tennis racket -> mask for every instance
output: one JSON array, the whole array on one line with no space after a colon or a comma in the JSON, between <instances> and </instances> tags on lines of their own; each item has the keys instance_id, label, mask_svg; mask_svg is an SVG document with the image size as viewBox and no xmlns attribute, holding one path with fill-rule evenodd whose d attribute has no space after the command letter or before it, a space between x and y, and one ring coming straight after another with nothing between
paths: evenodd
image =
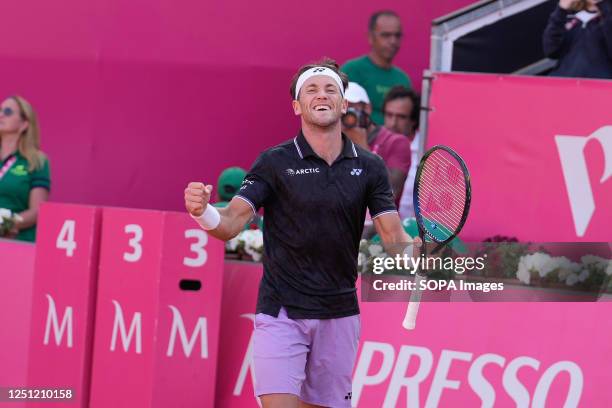
<instances>
[{"instance_id":1,"label":"tennis racket","mask_svg":"<svg viewBox=\"0 0 612 408\"><path fill-rule=\"evenodd\" d=\"M413 198L415 213L419 234L422 241L421 251L422 255L427 256L426 245L429 242L439 243L430 254L434 254L451 241L461 230L467 218L471 200L471 194L470 175L463 159L453 150L449 146L437 145L427 151L421 159L416 173L413 194ZM420 288L421 282L427 278L417 271L415 275L415 282L416 288L412 291L403 324L404 328L410 330L415 328L422 292Z\"/></svg>"}]
</instances>

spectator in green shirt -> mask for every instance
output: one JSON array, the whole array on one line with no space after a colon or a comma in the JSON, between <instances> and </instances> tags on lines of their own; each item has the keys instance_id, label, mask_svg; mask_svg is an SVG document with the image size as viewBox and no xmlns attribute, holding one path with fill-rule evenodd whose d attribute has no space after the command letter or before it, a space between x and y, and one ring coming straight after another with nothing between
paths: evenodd
<instances>
[{"instance_id":1,"label":"spectator in green shirt","mask_svg":"<svg viewBox=\"0 0 612 408\"><path fill-rule=\"evenodd\" d=\"M227 207L232 199L238 192L244 184L244 180L247 174L245 170L239 167L231 167L224 170L220 175L217 182L217 194L220 201L213 204L214 207L221 208ZM262 230L263 230L263 217L257 214L253 218L253 219L246 223L244 229L247 230L256 228Z\"/></svg>"},{"instance_id":2,"label":"spectator in green shirt","mask_svg":"<svg viewBox=\"0 0 612 408\"><path fill-rule=\"evenodd\" d=\"M40 204L47 200L50 187L49 165L46 156L40 149L40 142L38 122L32 106L24 99L18 96L13 96L4 100L0 106L0 208L5 208L19 214L22 218L9 233L8 237L31 242L35 241L37 216Z\"/></svg>"},{"instance_id":3,"label":"spectator in green shirt","mask_svg":"<svg viewBox=\"0 0 612 408\"><path fill-rule=\"evenodd\" d=\"M365 88L372 104L372 120L379 125L383 125L384 120L382 110L384 98L389 89L397 85L412 87L410 79L406 73L398 67L392 64L394 58L399 50L402 37L402 30L400 18L395 12L386 10L375 13L370 17L368 38L371 48L369 54L347 61L340 69L349 76L349 81L358 83Z\"/></svg>"},{"instance_id":4,"label":"spectator in green shirt","mask_svg":"<svg viewBox=\"0 0 612 408\"><path fill-rule=\"evenodd\" d=\"M239 167L231 167L224 170L220 175L217 182L217 194L220 200L212 205L219 208L223 208L227 206L231 200L239 190L247 173L245 170Z\"/></svg>"}]
</instances>

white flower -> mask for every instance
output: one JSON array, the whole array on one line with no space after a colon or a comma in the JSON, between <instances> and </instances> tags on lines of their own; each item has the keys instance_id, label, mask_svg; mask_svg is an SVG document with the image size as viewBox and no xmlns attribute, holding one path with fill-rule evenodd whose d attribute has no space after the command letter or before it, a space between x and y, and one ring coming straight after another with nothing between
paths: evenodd
<instances>
[{"instance_id":1,"label":"white flower","mask_svg":"<svg viewBox=\"0 0 612 408\"><path fill-rule=\"evenodd\" d=\"M382 252L383 254L383 247L380 245L376 244L372 244L371 246L370 244L369 251L370 255L375 256L380 255Z\"/></svg>"},{"instance_id":2,"label":"white flower","mask_svg":"<svg viewBox=\"0 0 612 408\"><path fill-rule=\"evenodd\" d=\"M559 265L558 270L558 277L559 281L564 281L568 277L570 273L576 273L576 274L580 273L582 269L582 265L568 260L567 263L564 262ZM566 259L568 258L562 257Z\"/></svg>"},{"instance_id":3,"label":"white flower","mask_svg":"<svg viewBox=\"0 0 612 408\"><path fill-rule=\"evenodd\" d=\"M524 262L525 267L529 270L535 272L540 270L543 266L550 258L545 254L537 252L539 253L529 254L525 255L520 258L520 262Z\"/></svg>"},{"instance_id":4,"label":"white flower","mask_svg":"<svg viewBox=\"0 0 612 408\"><path fill-rule=\"evenodd\" d=\"M517 273L517 278L522 282L528 285L530 282L531 272L538 273L542 277L546 276L552 269L549 268L556 266L551 262L551 256L539 252L537 253L525 255L520 258Z\"/></svg>"},{"instance_id":5,"label":"white flower","mask_svg":"<svg viewBox=\"0 0 612 408\"><path fill-rule=\"evenodd\" d=\"M607 259L592 255L586 255L581 258L582 263L587 266L592 265L599 270L606 273L608 276L612 276L612 260Z\"/></svg>"},{"instance_id":6,"label":"white flower","mask_svg":"<svg viewBox=\"0 0 612 408\"><path fill-rule=\"evenodd\" d=\"M530 282L530 278L531 274L528 267L527 256L522 256L519 261L518 269L516 275L518 279L522 282L528 286Z\"/></svg>"},{"instance_id":7,"label":"white flower","mask_svg":"<svg viewBox=\"0 0 612 408\"><path fill-rule=\"evenodd\" d=\"M527 255L530 266L529 270L539 273L540 277L544 277L551 271L550 267L555 265L551 262L551 258L549 255L542 253L538 252L531 255Z\"/></svg>"},{"instance_id":8,"label":"white flower","mask_svg":"<svg viewBox=\"0 0 612 408\"><path fill-rule=\"evenodd\" d=\"M252 257L255 262L259 262L261 260L262 256L262 254L251 247L245 247L245 252Z\"/></svg>"},{"instance_id":9,"label":"white flower","mask_svg":"<svg viewBox=\"0 0 612 408\"><path fill-rule=\"evenodd\" d=\"M12 218L12 214L11 210L3 208L0 208L0 219L7 218L5 219L9 219Z\"/></svg>"},{"instance_id":10,"label":"white flower","mask_svg":"<svg viewBox=\"0 0 612 408\"><path fill-rule=\"evenodd\" d=\"M240 234L230 240L226 241L226 242L225 246L227 251L231 252L235 252L237 249L239 245L240 241Z\"/></svg>"},{"instance_id":11,"label":"white flower","mask_svg":"<svg viewBox=\"0 0 612 408\"><path fill-rule=\"evenodd\" d=\"M241 239L244 243L244 249L246 253L252 257L255 262L261 260L263 251L263 234L261 230L248 230L241 233Z\"/></svg>"},{"instance_id":12,"label":"white flower","mask_svg":"<svg viewBox=\"0 0 612 408\"><path fill-rule=\"evenodd\" d=\"M258 248L263 246L263 235L261 230L246 230L241 233L242 237L246 247Z\"/></svg>"},{"instance_id":13,"label":"white flower","mask_svg":"<svg viewBox=\"0 0 612 408\"><path fill-rule=\"evenodd\" d=\"M571 273L567 278L566 280L566 284L570 286L572 286L576 284L579 280L579 278L577 274L576 273Z\"/></svg>"},{"instance_id":14,"label":"white flower","mask_svg":"<svg viewBox=\"0 0 612 408\"><path fill-rule=\"evenodd\" d=\"M519 264L519 268L517 272L517 278L522 282L527 285L529 285L530 281L530 276L531 276L528 270L527 270L523 267L522 269L520 265Z\"/></svg>"},{"instance_id":15,"label":"white flower","mask_svg":"<svg viewBox=\"0 0 612 408\"><path fill-rule=\"evenodd\" d=\"M531 279L531 275L537 273L540 278L543 278L555 271L559 271L559 280L562 281L568 279L571 273L578 273L581 269L581 265L576 263L571 262L568 258L562 256L560 257L551 257L550 255L540 252L535 252L537 253L525 255L520 258L516 276L522 283L529 284Z\"/></svg>"},{"instance_id":16,"label":"white flower","mask_svg":"<svg viewBox=\"0 0 612 408\"><path fill-rule=\"evenodd\" d=\"M566 266L571 262L567 258L563 257L549 257L543 264L541 268L538 272L539 272L540 277L544 277L553 271L558 269L565 265Z\"/></svg>"},{"instance_id":17,"label":"white flower","mask_svg":"<svg viewBox=\"0 0 612 408\"><path fill-rule=\"evenodd\" d=\"M577 273L582 269L582 265L578 263L572 262L570 262L570 268L573 272Z\"/></svg>"},{"instance_id":18,"label":"white flower","mask_svg":"<svg viewBox=\"0 0 612 408\"><path fill-rule=\"evenodd\" d=\"M572 272L570 269L564 268L560 268L559 272L558 273L558 278L559 282L564 282L566 279Z\"/></svg>"},{"instance_id":19,"label":"white flower","mask_svg":"<svg viewBox=\"0 0 612 408\"><path fill-rule=\"evenodd\" d=\"M584 282L589 276L589 272L588 269L583 269L581 273L578 276L578 278L580 282Z\"/></svg>"},{"instance_id":20,"label":"white flower","mask_svg":"<svg viewBox=\"0 0 612 408\"><path fill-rule=\"evenodd\" d=\"M242 231L239 235L241 239L244 243L245 248L249 246L253 240L253 235L251 234L251 230L245 230L247 231Z\"/></svg>"},{"instance_id":21,"label":"white flower","mask_svg":"<svg viewBox=\"0 0 612 408\"><path fill-rule=\"evenodd\" d=\"M252 246L259 249L263 249L264 242L263 241L263 233L261 230L257 229L256 230L252 230L253 232L253 239Z\"/></svg>"},{"instance_id":22,"label":"white flower","mask_svg":"<svg viewBox=\"0 0 612 408\"><path fill-rule=\"evenodd\" d=\"M567 257L562 256L556 258L558 263L558 268L562 270L568 270L577 273L582 269L582 265L581 264L570 261Z\"/></svg>"},{"instance_id":23,"label":"white flower","mask_svg":"<svg viewBox=\"0 0 612 408\"><path fill-rule=\"evenodd\" d=\"M585 255L581 257L581 262L586 265L597 264L602 264L604 265L609 261L605 259L597 256L591 255Z\"/></svg>"}]
</instances>

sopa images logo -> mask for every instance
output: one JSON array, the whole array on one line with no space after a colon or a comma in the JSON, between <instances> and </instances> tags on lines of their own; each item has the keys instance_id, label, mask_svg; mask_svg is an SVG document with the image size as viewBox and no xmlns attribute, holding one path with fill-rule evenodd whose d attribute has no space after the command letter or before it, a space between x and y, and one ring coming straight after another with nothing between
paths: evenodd
<instances>
[{"instance_id":1,"label":"sopa images logo","mask_svg":"<svg viewBox=\"0 0 612 408\"><path fill-rule=\"evenodd\" d=\"M584 150L587 143L591 140L596 140L601 145L604 155L604 171L598 183L602 184L609 180L612 175L612 126L606 126L597 130L587 137L581 136L556 135L555 140L559 155L577 236L583 237L596 208L596 203L591 184Z\"/></svg>"}]
</instances>

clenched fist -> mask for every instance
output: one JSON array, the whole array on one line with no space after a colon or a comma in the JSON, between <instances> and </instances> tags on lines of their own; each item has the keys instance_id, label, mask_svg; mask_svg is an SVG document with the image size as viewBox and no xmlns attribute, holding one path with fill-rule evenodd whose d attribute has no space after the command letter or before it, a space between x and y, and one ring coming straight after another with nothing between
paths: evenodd
<instances>
[{"instance_id":1,"label":"clenched fist","mask_svg":"<svg viewBox=\"0 0 612 408\"><path fill-rule=\"evenodd\" d=\"M210 200L213 187L212 185L205 185L199 182L190 182L185 190L185 206L187 210L192 216L197 217L201 216L203 213Z\"/></svg>"}]
</instances>

